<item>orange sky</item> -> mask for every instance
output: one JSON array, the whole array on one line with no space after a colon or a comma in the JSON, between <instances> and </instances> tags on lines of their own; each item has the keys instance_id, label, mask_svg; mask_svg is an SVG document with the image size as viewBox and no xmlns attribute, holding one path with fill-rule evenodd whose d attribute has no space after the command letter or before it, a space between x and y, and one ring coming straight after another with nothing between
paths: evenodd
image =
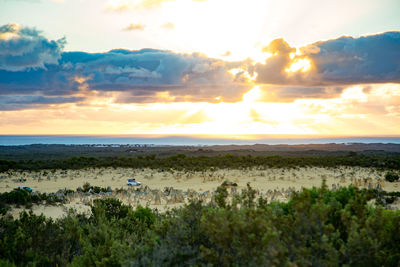
<instances>
[{"instance_id":1,"label":"orange sky","mask_svg":"<svg viewBox=\"0 0 400 267\"><path fill-rule=\"evenodd\" d=\"M298 99L292 102L286 103L267 102L261 101L262 95L257 87L244 96L242 101L234 103L159 103L137 104L111 104L109 99L94 98L83 104L71 104L53 105L42 108L0 112L0 133L5 134L158 134L187 134L191 135L202 134L292 134L341 135L387 135L399 133L400 119L400 84L377 84L367 94L363 92L362 86L348 87L338 98L324 99Z\"/></svg>"},{"instance_id":2,"label":"orange sky","mask_svg":"<svg viewBox=\"0 0 400 267\"><path fill-rule=\"evenodd\" d=\"M0 12L0 134L66 134L125 135L131 134L238 135L269 134L364 136L381 135L400 135L400 61L399 2L390 0L384 5L379 0L322 2L314 0L251 1L205 0L200 1L168 0L43 0L39 1L5 1ZM75 21L64 15L73 10Z\"/></svg>"}]
</instances>

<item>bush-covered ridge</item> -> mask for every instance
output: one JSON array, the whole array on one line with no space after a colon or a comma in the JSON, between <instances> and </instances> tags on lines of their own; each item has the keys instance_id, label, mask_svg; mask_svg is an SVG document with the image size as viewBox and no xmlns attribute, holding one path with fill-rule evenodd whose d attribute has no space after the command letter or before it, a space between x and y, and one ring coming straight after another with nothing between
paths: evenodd
<instances>
[{"instance_id":1,"label":"bush-covered ridge","mask_svg":"<svg viewBox=\"0 0 400 267\"><path fill-rule=\"evenodd\" d=\"M74 266L205 266L305 266L314 265L335 266L339 265L366 266L398 266L400 262L400 211L386 210L380 205L374 206L368 202L377 196L375 190L360 190L355 187L345 187L335 191L329 191L324 185L320 188L305 189L300 193L294 193L288 203L273 202L268 204L263 198L255 199L255 192L250 186L239 195L231 200L226 199L226 188L220 187L214 202L205 205L200 202L194 202L181 208L160 214L147 208L139 207L135 210L115 199L97 200L92 207L92 215L89 217L77 214L71 211L67 217L56 221L32 214L22 213L19 219L14 220L9 217L0 217L0 264L18 265L63 266L70 264Z\"/></svg>"},{"instance_id":2,"label":"bush-covered ridge","mask_svg":"<svg viewBox=\"0 0 400 267\"><path fill-rule=\"evenodd\" d=\"M22 160L18 161L4 160L0 160L0 172L11 170L69 169L79 169L93 167L122 167L141 168L190 170L199 171L205 170L211 168L234 168L239 169L257 166L274 167L299 167L308 166L325 167L348 166L373 167L387 169L393 169L400 170L400 155L389 155L385 156L379 155L369 155L357 154L352 152L345 156L299 156L293 157L271 156L236 156L231 154L216 156L188 156L181 154L168 157L156 157L156 155L132 157L112 157L106 158L84 157L75 157L67 159L47 160Z\"/></svg>"}]
</instances>

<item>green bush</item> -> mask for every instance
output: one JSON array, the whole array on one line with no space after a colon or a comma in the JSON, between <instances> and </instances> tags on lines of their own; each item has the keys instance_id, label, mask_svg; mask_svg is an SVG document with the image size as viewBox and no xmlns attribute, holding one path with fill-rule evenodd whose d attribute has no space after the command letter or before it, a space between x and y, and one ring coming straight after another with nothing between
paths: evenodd
<instances>
[{"instance_id":1,"label":"green bush","mask_svg":"<svg viewBox=\"0 0 400 267\"><path fill-rule=\"evenodd\" d=\"M8 193L9 194L6 193L4 198L6 202L10 204L23 205L32 200L30 195L31 195L29 191L21 189L15 189Z\"/></svg>"},{"instance_id":2,"label":"green bush","mask_svg":"<svg viewBox=\"0 0 400 267\"><path fill-rule=\"evenodd\" d=\"M91 186L90 183L86 182L82 187L82 192L86 193L87 192L91 191L92 189L92 192L97 194L101 192L107 192L107 188L105 188L97 186Z\"/></svg>"},{"instance_id":3,"label":"green bush","mask_svg":"<svg viewBox=\"0 0 400 267\"><path fill-rule=\"evenodd\" d=\"M88 192L91 188L91 187L90 183L86 182L82 187L82 191L84 192Z\"/></svg>"},{"instance_id":4,"label":"green bush","mask_svg":"<svg viewBox=\"0 0 400 267\"><path fill-rule=\"evenodd\" d=\"M14 205L18 206L22 205L27 208L31 208L33 204L39 204L46 201L46 204L53 204L62 202L64 200L58 199L54 194L38 193L33 193L28 190L24 189L16 188L9 192L0 193L0 214L5 215L10 208L9 205Z\"/></svg>"},{"instance_id":5,"label":"green bush","mask_svg":"<svg viewBox=\"0 0 400 267\"><path fill-rule=\"evenodd\" d=\"M151 226L154 222L155 220L155 216L151 209L147 207L143 208L143 207L139 205L133 214L134 217L139 221L146 224L147 226Z\"/></svg>"},{"instance_id":6,"label":"green bush","mask_svg":"<svg viewBox=\"0 0 400 267\"><path fill-rule=\"evenodd\" d=\"M400 155L396 154L374 155L368 155L353 153L347 155L338 156L336 155L314 156L304 156L295 154L290 156L253 156L249 155L243 156L230 154L213 156L189 156L182 154L175 155L167 157L158 157L154 155L131 157L109 157L105 158L83 157L74 157L67 159L39 160L25 160L13 161L0 159L0 171L4 172L8 170L32 170L77 169L103 167L148 168L162 170L182 170L201 171L208 170L212 168L219 169L229 168L240 169L244 169L258 166L282 168L290 168L310 166L324 167L347 166L371 167L390 170L400 170Z\"/></svg>"},{"instance_id":7,"label":"green bush","mask_svg":"<svg viewBox=\"0 0 400 267\"><path fill-rule=\"evenodd\" d=\"M387 172L385 175L385 180L389 182L394 182L399 180L400 176L397 174L393 172Z\"/></svg>"},{"instance_id":8,"label":"green bush","mask_svg":"<svg viewBox=\"0 0 400 267\"><path fill-rule=\"evenodd\" d=\"M51 219L46 218L42 215L38 216L31 213L22 212L19 219L14 220L9 217L4 217L0 219L0 250L1 260L10 262L20 266L64 266L72 260L74 247L74 242L73 237L70 232L65 231L66 223L55 222Z\"/></svg>"},{"instance_id":9,"label":"green bush","mask_svg":"<svg viewBox=\"0 0 400 267\"><path fill-rule=\"evenodd\" d=\"M120 200L112 198L108 199L99 199L94 201L94 205L91 207L92 213L94 217L98 216L100 213L104 213L105 217L109 220L113 218L117 219L121 219L126 217L130 208L129 206L123 204Z\"/></svg>"},{"instance_id":10,"label":"green bush","mask_svg":"<svg viewBox=\"0 0 400 267\"><path fill-rule=\"evenodd\" d=\"M380 266L400 266L400 212L386 209L382 206L369 204L370 200L377 197L398 197L400 193L361 189L350 186L331 191L324 185L320 188L305 189L300 193L293 193L288 203L272 202L256 197L256 191L249 186L233 199L228 198L223 187L219 191L213 203L192 202L182 207L159 213L140 206L134 209L115 199L96 200L93 204L91 217L71 211L66 217L56 221L29 213L21 213L19 220L8 216L0 217L0 265L11 266L203 266Z\"/></svg>"}]
</instances>

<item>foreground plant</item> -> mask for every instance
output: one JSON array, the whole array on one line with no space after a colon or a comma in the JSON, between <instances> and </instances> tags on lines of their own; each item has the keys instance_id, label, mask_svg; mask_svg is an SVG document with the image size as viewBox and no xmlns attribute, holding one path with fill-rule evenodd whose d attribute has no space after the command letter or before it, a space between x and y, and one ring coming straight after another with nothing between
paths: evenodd
<instances>
[{"instance_id":1,"label":"foreground plant","mask_svg":"<svg viewBox=\"0 0 400 267\"><path fill-rule=\"evenodd\" d=\"M90 266L247 266L283 266L288 265L307 266L311 265L334 266L340 265L359 266L398 266L400 262L400 212L387 209L383 206L369 204L375 198L385 198L385 192L374 190L363 190L350 186L331 191L324 184L319 188L305 189L299 193L293 193L288 203L274 202L268 203L265 199L256 197L255 190L249 186L231 199L226 192L226 187L220 186L214 200L208 204L197 201L176 209L161 213L140 206L134 210L115 199L98 200L93 203L91 215L78 214L72 211L64 218L56 221L32 214L22 213L19 220L4 216L0 220L0 247L1 263L22 266L30 265L53 266L57 265ZM387 197L396 197L397 194L391 194Z\"/></svg>"}]
</instances>

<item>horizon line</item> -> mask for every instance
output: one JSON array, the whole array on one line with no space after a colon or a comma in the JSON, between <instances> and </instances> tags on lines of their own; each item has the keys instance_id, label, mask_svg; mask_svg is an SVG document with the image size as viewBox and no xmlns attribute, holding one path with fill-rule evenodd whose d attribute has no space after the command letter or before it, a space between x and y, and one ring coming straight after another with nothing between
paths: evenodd
<instances>
[{"instance_id":1,"label":"horizon line","mask_svg":"<svg viewBox=\"0 0 400 267\"><path fill-rule=\"evenodd\" d=\"M161 134L0 134L0 137L108 137L131 138L191 138L214 139L239 139L243 138L248 139L260 139L269 138L273 139L292 138L297 139L306 138L313 139L336 138L400 138L400 135L346 135L312 134L227 134Z\"/></svg>"}]
</instances>

